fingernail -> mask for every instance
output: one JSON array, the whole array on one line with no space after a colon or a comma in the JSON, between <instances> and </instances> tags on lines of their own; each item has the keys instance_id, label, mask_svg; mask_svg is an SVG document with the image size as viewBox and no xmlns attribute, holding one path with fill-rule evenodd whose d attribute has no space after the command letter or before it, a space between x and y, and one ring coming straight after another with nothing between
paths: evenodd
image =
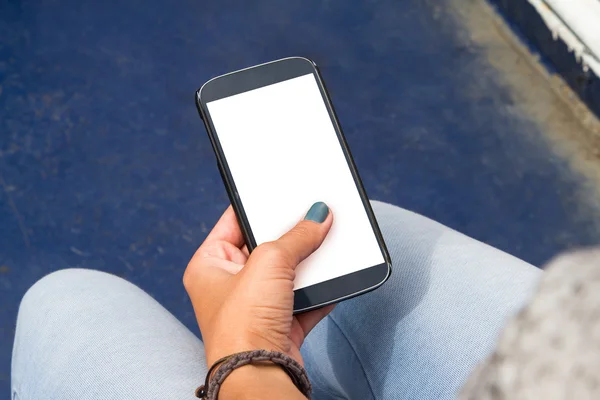
<instances>
[{"instance_id":1,"label":"fingernail","mask_svg":"<svg viewBox=\"0 0 600 400\"><path fill-rule=\"evenodd\" d=\"M324 222L327 217L329 213L329 207L323 202L315 202L311 207L307 213L304 219L309 220L320 223Z\"/></svg>"}]
</instances>

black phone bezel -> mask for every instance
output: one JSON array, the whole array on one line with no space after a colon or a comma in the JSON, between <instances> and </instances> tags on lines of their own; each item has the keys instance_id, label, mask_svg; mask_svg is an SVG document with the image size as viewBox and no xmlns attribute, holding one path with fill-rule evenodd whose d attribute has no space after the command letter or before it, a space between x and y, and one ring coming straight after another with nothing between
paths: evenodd
<instances>
[{"instance_id":1,"label":"black phone bezel","mask_svg":"<svg viewBox=\"0 0 600 400\"><path fill-rule=\"evenodd\" d=\"M324 83L315 63L307 58L299 57L289 57L240 70L213 78L204 84L196 93L196 103L200 116L204 123L217 160L217 165L236 215L250 253L257 245L243 207L242 202L238 193L206 104L213 101L312 73L317 83L359 193L384 259L384 263L370 267L317 284L295 290L294 313L304 312L357 296L375 289L383 284L391 275L391 260L385 243L340 125Z\"/></svg>"}]
</instances>

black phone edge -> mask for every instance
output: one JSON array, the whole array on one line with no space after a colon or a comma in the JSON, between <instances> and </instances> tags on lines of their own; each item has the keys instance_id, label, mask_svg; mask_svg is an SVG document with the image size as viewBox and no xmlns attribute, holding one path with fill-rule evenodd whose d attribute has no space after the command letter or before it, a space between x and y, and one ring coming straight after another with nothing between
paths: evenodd
<instances>
[{"instance_id":1,"label":"black phone edge","mask_svg":"<svg viewBox=\"0 0 600 400\"><path fill-rule=\"evenodd\" d=\"M322 90L322 96L326 104L327 109L335 124L335 130L339 141L358 190L366 212L376 237L387 268L387 275L377 284L359 291L310 307L305 308L298 310L294 309L294 314L306 312L353 298L372 291L378 288L382 285L390 278L392 271L392 264L388 249L373 211L367 194L348 145L336 112L318 65L312 59L304 58L312 64L316 73L317 82L320 90ZM373 266L365 269L366 270L377 267ZM327 281L319 283L321 284Z\"/></svg>"},{"instance_id":2,"label":"black phone edge","mask_svg":"<svg viewBox=\"0 0 600 400\"><path fill-rule=\"evenodd\" d=\"M252 252L256 247L256 242L253 236L244 210L233 183L233 179L229 170L226 166L225 158L216 143L216 134L213 130L208 118L204 114L199 98L201 88L196 91L196 97L195 101L197 109L204 124L214 153L217 160L217 166L222 180L225 186L227 194L239 225L249 252Z\"/></svg>"},{"instance_id":3,"label":"black phone edge","mask_svg":"<svg viewBox=\"0 0 600 400\"><path fill-rule=\"evenodd\" d=\"M367 293L376 289L385 283L392 274L392 262L386 245L354 161L327 89L317 64L313 61L304 57L289 57L260 64L226 74L227 75L248 69L274 63L291 58L298 58L306 60L312 65L319 88L326 103L326 107L335 125L335 130L360 196L371 225L376 237L387 268L387 274L378 284L316 305L299 309L294 309L293 313L297 314L320 308ZM254 238L247 218L223 153L216 142L216 131L202 106L200 99L201 88L195 92L195 103L200 116L204 124L216 157L219 171L249 251L252 252L256 247L256 242ZM366 270L376 267L376 265L365 269ZM326 281L312 286L321 285ZM206 83L223 75L211 79Z\"/></svg>"}]
</instances>

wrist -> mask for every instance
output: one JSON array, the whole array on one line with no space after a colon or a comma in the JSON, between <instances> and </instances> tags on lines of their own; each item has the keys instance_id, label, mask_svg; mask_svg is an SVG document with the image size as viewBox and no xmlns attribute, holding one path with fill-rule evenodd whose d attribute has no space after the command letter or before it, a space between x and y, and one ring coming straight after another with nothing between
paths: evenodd
<instances>
[{"instance_id":1,"label":"wrist","mask_svg":"<svg viewBox=\"0 0 600 400\"><path fill-rule=\"evenodd\" d=\"M214 364L218 360L224 357L237 353L263 349L270 351L278 351L285 354L285 351L271 342L262 338L252 337L245 335L236 334L235 336L219 335L214 335L210 337L204 337L205 351L206 359L209 366ZM301 358L299 363L302 363Z\"/></svg>"},{"instance_id":2,"label":"wrist","mask_svg":"<svg viewBox=\"0 0 600 400\"><path fill-rule=\"evenodd\" d=\"M224 381L219 392L219 399L223 400L236 399L261 399L284 398L294 400L306 399L294 384L291 379L283 369L279 366L266 361L265 363L251 364L235 369Z\"/></svg>"}]
</instances>

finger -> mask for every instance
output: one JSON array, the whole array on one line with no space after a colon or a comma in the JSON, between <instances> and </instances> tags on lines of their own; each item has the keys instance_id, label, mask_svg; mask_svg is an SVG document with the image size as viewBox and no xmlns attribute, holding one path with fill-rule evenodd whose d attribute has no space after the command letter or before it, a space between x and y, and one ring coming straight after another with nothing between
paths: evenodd
<instances>
[{"instance_id":1,"label":"finger","mask_svg":"<svg viewBox=\"0 0 600 400\"><path fill-rule=\"evenodd\" d=\"M219 259L210 261L212 263L205 268L219 268L227 272L232 275L236 274L243 268L243 264L239 264L235 262ZM218 278L216 279L227 278L219 273Z\"/></svg>"},{"instance_id":2,"label":"finger","mask_svg":"<svg viewBox=\"0 0 600 400\"><path fill-rule=\"evenodd\" d=\"M332 305L326 306L319 309L298 315L296 317L304 333L305 338L313 328L335 308L335 304Z\"/></svg>"},{"instance_id":3,"label":"finger","mask_svg":"<svg viewBox=\"0 0 600 400\"><path fill-rule=\"evenodd\" d=\"M303 260L320 247L330 229L333 221L333 217L327 205L322 202L317 202L311 207L302 221L276 241L273 243L275 248L290 258L290 267L294 268Z\"/></svg>"},{"instance_id":4,"label":"finger","mask_svg":"<svg viewBox=\"0 0 600 400\"><path fill-rule=\"evenodd\" d=\"M214 227L207 237L206 241L222 240L231 243L240 249L244 244L244 238L240 228L234 211L231 205L229 206Z\"/></svg>"},{"instance_id":5,"label":"finger","mask_svg":"<svg viewBox=\"0 0 600 400\"><path fill-rule=\"evenodd\" d=\"M188 265L184 273L183 282L188 293L202 293L203 295L210 296L210 291L222 288L231 277L238 272L242 267L230 261L219 259L201 259L193 258Z\"/></svg>"},{"instance_id":6,"label":"finger","mask_svg":"<svg viewBox=\"0 0 600 400\"><path fill-rule=\"evenodd\" d=\"M228 242L220 240L216 241L206 240L196 252L193 257L201 259L204 258L214 258L226 260L242 265L246 263L248 256L243 250Z\"/></svg>"}]
</instances>

